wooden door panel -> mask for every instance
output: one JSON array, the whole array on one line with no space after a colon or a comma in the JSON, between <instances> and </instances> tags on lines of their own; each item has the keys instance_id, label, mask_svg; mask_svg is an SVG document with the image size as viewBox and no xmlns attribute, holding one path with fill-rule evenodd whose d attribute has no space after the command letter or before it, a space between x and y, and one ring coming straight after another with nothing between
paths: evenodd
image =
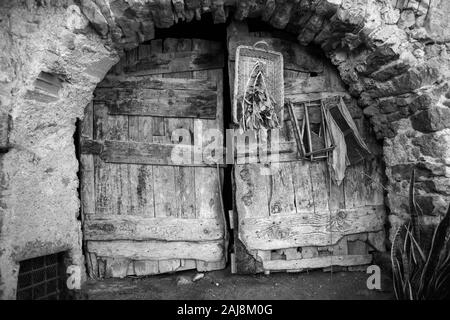
<instances>
[{"instance_id":1,"label":"wooden door panel","mask_svg":"<svg viewBox=\"0 0 450 320\"><path fill-rule=\"evenodd\" d=\"M96 89L91 118L92 128L87 128L82 136L81 147L83 170L87 182L83 184L82 199L86 199L84 226L84 234L89 254L88 266L91 275L101 277L154 274L196 268L202 271L224 268L225 260L225 230L219 191L218 169L206 163L179 164L172 161L172 150L186 150L190 152L201 152L194 148L194 121L202 125L203 130L215 128L223 131L223 61L219 61L223 53L217 44L209 41L185 39L155 40L127 54ZM178 129L188 130L182 139L176 134ZM212 61L202 60L214 53L215 57ZM168 57L173 60L166 63L162 60ZM89 190L93 190L92 195L85 194ZM194 158L203 160L201 155Z\"/></svg>"},{"instance_id":2,"label":"wooden door panel","mask_svg":"<svg viewBox=\"0 0 450 320\"><path fill-rule=\"evenodd\" d=\"M331 266L349 266L371 263L371 258L366 241L383 251L383 243L382 239L385 220L385 210L382 199L382 191L377 183L381 182L381 165L379 161L373 160L367 163L347 168L346 177L341 185L331 182L325 161L314 162L298 160L296 142L288 112L284 112L283 126L280 131L280 153L278 163L272 163L272 175L261 175L261 171L265 165L261 163L236 164L234 171L234 203L238 221L235 236L236 269L240 272L300 271L311 268L327 268ZM337 74L327 62L312 55L302 47L284 40L278 39L266 33L259 37L256 33L251 35L241 26L230 26L228 37L230 80L230 87L233 88L235 51L239 44L251 45L259 40L265 40L269 45L269 49L282 52L284 59L285 97L294 103L294 113L301 128L304 111L302 103L307 103L311 105L310 123L320 123L320 108L320 100L332 96L340 96L351 99Z\"/></svg>"}]
</instances>

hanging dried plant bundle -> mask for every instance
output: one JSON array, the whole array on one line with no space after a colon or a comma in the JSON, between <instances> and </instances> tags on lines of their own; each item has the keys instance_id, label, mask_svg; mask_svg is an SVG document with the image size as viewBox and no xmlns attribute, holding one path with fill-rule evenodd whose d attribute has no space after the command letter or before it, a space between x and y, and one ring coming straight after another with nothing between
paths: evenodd
<instances>
[{"instance_id":1,"label":"hanging dried plant bundle","mask_svg":"<svg viewBox=\"0 0 450 320\"><path fill-rule=\"evenodd\" d=\"M264 71L264 64L257 60L251 72L245 88L243 96L238 99L241 105L242 115L240 122L240 128L244 131L255 129L256 130L263 128L268 129L279 128L279 121L275 111L276 107L276 103L272 96L271 96L266 83Z\"/></svg>"}]
</instances>

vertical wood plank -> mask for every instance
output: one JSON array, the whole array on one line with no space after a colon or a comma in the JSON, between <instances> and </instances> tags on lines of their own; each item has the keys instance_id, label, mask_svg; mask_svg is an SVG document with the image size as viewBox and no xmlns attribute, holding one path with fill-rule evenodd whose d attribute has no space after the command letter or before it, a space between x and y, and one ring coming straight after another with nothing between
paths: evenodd
<instances>
[{"instance_id":1,"label":"vertical wood plank","mask_svg":"<svg viewBox=\"0 0 450 320\"><path fill-rule=\"evenodd\" d=\"M127 214L129 211L129 201L130 197L128 185L128 165L124 164L105 163L96 155L94 160L95 166L95 177L96 213L109 214ZM96 103L94 106L94 135L97 140L128 140L128 116L109 116L105 105Z\"/></svg>"},{"instance_id":2,"label":"vertical wood plank","mask_svg":"<svg viewBox=\"0 0 450 320\"><path fill-rule=\"evenodd\" d=\"M149 165L142 165L128 164L128 185L129 205L127 210L129 215L136 215L154 217L154 193L153 186L153 168ZM146 141L143 132L147 133L148 132L142 124L141 117L133 116L129 116L129 140L144 142Z\"/></svg>"},{"instance_id":3,"label":"vertical wood plank","mask_svg":"<svg viewBox=\"0 0 450 320\"><path fill-rule=\"evenodd\" d=\"M294 192L294 186L291 168L291 164L282 162L272 166L272 174L267 176L269 193L269 201L270 215L285 214L295 214L296 210Z\"/></svg>"},{"instance_id":4,"label":"vertical wood plank","mask_svg":"<svg viewBox=\"0 0 450 320\"><path fill-rule=\"evenodd\" d=\"M261 174L259 164L245 164L243 165L235 165L236 197L236 204L239 215L239 222L246 218L257 217L269 217L269 202L267 180L267 176Z\"/></svg>"},{"instance_id":5,"label":"vertical wood plank","mask_svg":"<svg viewBox=\"0 0 450 320\"><path fill-rule=\"evenodd\" d=\"M155 214L156 217L167 217L165 216L177 217L179 212L178 205L175 195L175 180L174 171L172 167L162 166L153 166L154 188L154 192Z\"/></svg>"},{"instance_id":6,"label":"vertical wood plank","mask_svg":"<svg viewBox=\"0 0 450 320\"><path fill-rule=\"evenodd\" d=\"M139 141L144 142L153 142L153 128L152 126L153 122L152 117L145 116L141 116L140 118L139 116Z\"/></svg>"},{"instance_id":7,"label":"vertical wood plank","mask_svg":"<svg viewBox=\"0 0 450 320\"><path fill-rule=\"evenodd\" d=\"M197 209L197 216L205 218L220 219L221 212L217 168L204 168L198 167L194 168L196 185L195 186L195 193ZM215 70L193 71L193 78L198 79L208 79L216 81L217 91L216 120L201 120L202 130L195 133L203 135L200 137L198 136L194 137L195 142L202 141L202 147L207 145L208 142L204 133L210 129L218 129L223 135L223 69ZM211 50L211 42L197 39L193 39L192 46L193 50L204 51Z\"/></svg>"},{"instance_id":8,"label":"vertical wood plank","mask_svg":"<svg viewBox=\"0 0 450 320\"><path fill-rule=\"evenodd\" d=\"M313 199L311 179L310 174L310 162L306 161L295 161L291 163L294 188L296 208L298 213L307 213L314 212L314 203Z\"/></svg>"},{"instance_id":9,"label":"vertical wood plank","mask_svg":"<svg viewBox=\"0 0 450 320\"><path fill-rule=\"evenodd\" d=\"M345 206L347 209L364 206L366 201L365 202L364 195L365 191L364 176L362 173L364 170L364 165L360 164L348 167L347 167L345 175L344 184L345 202Z\"/></svg>"},{"instance_id":10,"label":"vertical wood plank","mask_svg":"<svg viewBox=\"0 0 450 320\"><path fill-rule=\"evenodd\" d=\"M144 276L149 275L158 274L159 270L158 265L158 261L144 260L140 261L134 261L134 269L136 276Z\"/></svg>"},{"instance_id":11,"label":"vertical wood plank","mask_svg":"<svg viewBox=\"0 0 450 320\"><path fill-rule=\"evenodd\" d=\"M94 156L87 154L81 154L80 157L81 172L80 191L81 205L82 211L82 215L85 216L89 214L95 214L95 179ZM93 103L92 101L85 107L85 115L82 124L81 132L81 136L86 138L93 139L94 137L94 116Z\"/></svg>"},{"instance_id":12,"label":"vertical wood plank","mask_svg":"<svg viewBox=\"0 0 450 320\"><path fill-rule=\"evenodd\" d=\"M326 172L326 163L323 161L318 161L314 162L311 162L310 166L311 180L313 196L314 204L316 212L319 211L323 211L328 210L328 188L329 190L328 183L326 177L327 173Z\"/></svg>"},{"instance_id":13,"label":"vertical wood plank","mask_svg":"<svg viewBox=\"0 0 450 320\"><path fill-rule=\"evenodd\" d=\"M153 166L154 191L154 195L155 217L162 217L169 216L178 217L178 204L175 195L175 179L173 167L167 166ZM152 121L151 125L153 142L158 143L165 143L169 142L166 133L166 120L162 117L152 117ZM163 44L162 40L151 40L151 53L163 53ZM154 78L162 78L162 75L155 75Z\"/></svg>"},{"instance_id":14,"label":"vertical wood plank","mask_svg":"<svg viewBox=\"0 0 450 320\"><path fill-rule=\"evenodd\" d=\"M382 175L383 177L381 161L375 158L373 159L368 159L365 161L364 174L364 188L365 192L364 195L365 201L365 205L384 205L384 193Z\"/></svg>"}]
</instances>

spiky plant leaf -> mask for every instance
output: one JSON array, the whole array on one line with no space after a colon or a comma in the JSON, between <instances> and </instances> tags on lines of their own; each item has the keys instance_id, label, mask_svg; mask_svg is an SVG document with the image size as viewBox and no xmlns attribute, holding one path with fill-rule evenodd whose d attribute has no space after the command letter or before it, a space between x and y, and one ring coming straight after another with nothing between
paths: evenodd
<instances>
[{"instance_id":1,"label":"spiky plant leaf","mask_svg":"<svg viewBox=\"0 0 450 320\"><path fill-rule=\"evenodd\" d=\"M419 220L416 202L415 201L414 189L415 181L415 170L413 169L411 173L409 191L409 207L411 219L412 227L412 232L413 234L415 239L420 243L420 231Z\"/></svg>"},{"instance_id":2,"label":"spiky plant leaf","mask_svg":"<svg viewBox=\"0 0 450 320\"><path fill-rule=\"evenodd\" d=\"M430 294L430 285L433 285L433 278L435 273L439 266L439 261L448 261L448 259L441 259L441 255L445 255L445 251L444 251L448 244L448 239L450 231L450 206L447 213L443 219L438 225L434 233L428 258L423 270L421 280L421 285L419 290L421 295L425 297ZM448 255L448 250L446 250Z\"/></svg>"}]
</instances>

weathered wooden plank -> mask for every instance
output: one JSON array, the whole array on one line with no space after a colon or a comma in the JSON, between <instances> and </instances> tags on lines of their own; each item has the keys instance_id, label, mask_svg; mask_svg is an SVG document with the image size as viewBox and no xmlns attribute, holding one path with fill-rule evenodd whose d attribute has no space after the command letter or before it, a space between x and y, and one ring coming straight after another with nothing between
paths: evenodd
<instances>
[{"instance_id":1,"label":"weathered wooden plank","mask_svg":"<svg viewBox=\"0 0 450 320\"><path fill-rule=\"evenodd\" d=\"M143 116L139 117L139 140L137 141L144 142L153 142L153 118L151 117L150 117Z\"/></svg>"},{"instance_id":2,"label":"weathered wooden plank","mask_svg":"<svg viewBox=\"0 0 450 320\"><path fill-rule=\"evenodd\" d=\"M234 174L236 186L235 193L236 191L236 205L239 216L239 220L240 222L247 218L254 217L258 222L260 218L269 217L269 207L267 187L267 176L261 175L261 171L262 167L258 164L244 164L242 165L235 165ZM240 225L239 230L240 234L242 229ZM244 229L248 227L245 225Z\"/></svg>"},{"instance_id":3,"label":"weathered wooden plank","mask_svg":"<svg viewBox=\"0 0 450 320\"><path fill-rule=\"evenodd\" d=\"M201 261L197 261L196 267L198 272L206 272L211 271L224 269L226 266L226 261L225 257L222 257L222 259L218 261L213 262Z\"/></svg>"},{"instance_id":4,"label":"weathered wooden plank","mask_svg":"<svg viewBox=\"0 0 450 320\"><path fill-rule=\"evenodd\" d=\"M272 271L281 270L279 271L294 269L310 269L323 268L331 266L348 266L361 265L368 264L372 262L372 255L342 255L340 256L331 256L311 258L307 259L291 260L279 260L263 261L263 269Z\"/></svg>"},{"instance_id":5,"label":"weathered wooden plank","mask_svg":"<svg viewBox=\"0 0 450 320\"><path fill-rule=\"evenodd\" d=\"M94 156L95 176L95 213L101 213L120 214L128 211L129 200L128 187L128 166L120 164L107 164L100 160L98 156ZM101 141L106 139L121 140L123 141L128 139L128 117L124 116L108 116L106 108L102 103L94 103L94 138ZM81 151L83 152L83 140Z\"/></svg>"},{"instance_id":6,"label":"weathered wooden plank","mask_svg":"<svg viewBox=\"0 0 450 320\"><path fill-rule=\"evenodd\" d=\"M301 248L302 250L302 258L305 259L317 257L319 256L317 247L313 246L307 246Z\"/></svg>"},{"instance_id":7,"label":"weathered wooden plank","mask_svg":"<svg viewBox=\"0 0 450 320\"><path fill-rule=\"evenodd\" d=\"M288 248L282 250L286 258L286 260L293 260L302 259L303 257L301 248Z\"/></svg>"},{"instance_id":8,"label":"weathered wooden plank","mask_svg":"<svg viewBox=\"0 0 450 320\"><path fill-rule=\"evenodd\" d=\"M168 117L191 118L214 119L216 114L216 106L217 94L213 91L189 91L167 90L159 90L145 89L129 95L122 94L116 99L112 96L107 99L114 99L105 102L108 109L109 114L114 115L126 115L147 116Z\"/></svg>"},{"instance_id":9,"label":"weathered wooden plank","mask_svg":"<svg viewBox=\"0 0 450 320\"><path fill-rule=\"evenodd\" d=\"M80 196L82 212L83 215L91 214L95 214L95 174L94 159L94 155L81 154L80 157L81 170L80 189Z\"/></svg>"},{"instance_id":10,"label":"weathered wooden plank","mask_svg":"<svg viewBox=\"0 0 450 320\"><path fill-rule=\"evenodd\" d=\"M131 116L128 116L128 122L129 126L128 129L128 133L129 141L135 141L139 142L140 141L139 136L139 118L141 117L129 115Z\"/></svg>"},{"instance_id":11,"label":"weathered wooden plank","mask_svg":"<svg viewBox=\"0 0 450 320\"><path fill-rule=\"evenodd\" d=\"M97 279L99 276L99 269L96 255L91 253L87 253L86 255L88 274L89 278L93 279Z\"/></svg>"},{"instance_id":12,"label":"weathered wooden plank","mask_svg":"<svg viewBox=\"0 0 450 320\"><path fill-rule=\"evenodd\" d=\"M107 140L102 143L87 140L83 140L81 149L83 154L95 154L99 155L103 161L110 163L167 165L174 166L189 166L210 167L215 165L208 162L194 162L195 153L200 151L192 145L187 145L179 144L179 145L160 143L144 143L133 141L117 141ZM198 159L201 159L201 155L197 155ZM92 148L89 146L96 146Z\"/></svg>"},{"instance_id":13,"label":"weathered wooden plank","mask_svg":"<svg viewBox=\"0 0 450 320\"><path fill-rule=\"evenodd\" d=\"M102 100L107 99L107 95L111 93L111 89L115 90L132 89L138 88L143 89L165 90L192 91L216 91L217 87L215 82L205 79L191 79L169 78L157 78L145 76L136 77L132 76L111 77L109 76L99 84L95 91L95 95L94 100Z\"/></svg>"},{"instance_id":14,"label":"weathered wooden plank","mask_svg":"<svg viewBox=\"0 0 450 320\"><path fill-rule=\"evenodd\" d=\"M181 218L196 218L195 187L195 181L194 168L186 167L173 167L175 183L175 194L178 211L177 216ZM193 145L193 137L193 130L194 124L193 119L180 119L166 118L166 135L173 144ZM200 101L203 107L195 106L193 107L194 114L193 118L215 118L216 109L216 92L212 91L202 92L196 92L196 99L202 95L208 97L208 101ZM166 39L164 42L164 52L180 52L192 50L192 39ZM179 78L188 81L192 79L192 72L183 72L179 73L163 74L163 78ZM204 107L208 108L207 112L202 116L198 113L195 117L195 109L205 111ZM176 133L181 130L185 131L181 135Z\"/></svg>"},{"instance_id":15,"label":"weathered wooden plank","mask_svg":"<svg viewBox=\"0 0 450 320\"><path fill-rule=\"evenodd\" d=\"M303 94L310 93L314 93L329 92L331 88L328 88L327 77L326 75L321 75L323 76L310 77L306 79L301 78L299 79L285 79L284 83L285 93L291 95Z\"/></svg>"},{"instance_id":16,"label":"weathered wooden plank","mask_svg":"<svg viewBox=\"0 0 450 320\"><path fill-rule=\"evenodd\" d=\"M167 273L181 271L185 270L194 269L196 268L196 261L191 259L170 259L168 260L163 260L157 261L158 265L158 274Z\"/></svg>"},{"instance_id":17,"label":"weathered wooden plank","mask_svg":"<svg viewBox=\"0 0 450 320\"><path fill-rule=\"evenodd\" d=\"M386 234L385 230L380 230L382 231L368 233L368 237L367 241L368 241L372 248L370 249L374 249L380 252L385 252L386 250Z\"/></svg>"},{"instance_id":18,"label":"weathered wooden plank","mask_svg":"<svg viewBox=\"0 0 450 320\"><path fill-rule=\"evenodd\" d=\"M312 162L310 165L311 182L312 188L314 205L316 211L327 210L328 208L328 194L329 186L327 176L326 162L324 161Z\"/></svg>"},{"instance_id":19,"label":"weathered wooden plank","mask_svg":"<svg viewBox=\"0 0 450 320\"><path fill-rule=\"evenodd\" d=\"M94 138L97 140L117 140L124 141L128 140L128 117L119 115L113 116L109 116L107 112L107 108L105 104L94 102Z\"/></svg>"},{"instance_id":20,"label":"weathered wooden plank","mask_svg":"<svg viewBox=\"0 0 450 320\"><path fill-rule=\"evenodd\" d=\"M201 200L203 209L198 212L202 215L207 215L214 218L221 223L222 227L226 230L226 221L225 214L226 208L223 199L223 182L224 168L195 168L195 172L197 184L205 178L211 179L210 184L210 189L206 184L196 196L197 199L205 196L204 200ZM224 69L212 69L207 71L207 78L216 83L217 89L217 101L216 116L215 120L203 120L203 137L206 141L203 142L204 145L214 139L215 145L219 148L224 147L224 86L223 79ZM216 270L225 268L226 259L226 255L218 262L197 265L198 270ZM207 133L211 131L222 134L212 136ZM203 77L197 72L193 72L194 76ZM214 199L214 205L211 207L210 199ZM203 158L205 162L208 155L204 153ZM203 210L209 206L210 213ZM223 238L227 239L226 233ZM195 46L196 41L192 42ZM214 45L212 42L209 46ZM217 154L215 158L219 158Z\"/></svg>"},{"instance_id":21,"label":"weathered wooden plank","mask_svg":"<svg viewBox=\"0 0 450 320\"><path fill-rule=\"evenodd\" d=\"M290 94L289 91L285 91L285 98L291 100L291 102L296 103L301 103L317 101L328 98L338 96L346 97L350 97L349 93L343 92L325 92L294 94Z\"/></svg>"},{"instance_id":22,"label":"weathered wooden plank","mask_svg":"<svg viewBox=\"0 0 450 320\"><path fill-rule=\"evenodd\" d=\"M323 71L323 62L317 57L307 52L304 47L296 43L277 38L269 37L254 37L245 35L229 36L228 45L229 59L235 62L237 47L241 45L251 46L258 41L262 40L268 43L270 49L282 53L284 62L284 68L293 70L319 73Z\"/></svg>"},{"instance_id":23,"label":"weathered wooden plank","mask_svg":"<svg viewBox=\"0 0 450 320\"><path fill-rule=\"evenodd\" d=\"M98 140L93 140L89 138L84 137L80 137L80 153L83 155L99 155L101 154L103 149L103 145L102 141Z\"/></svg>"},{"instance_id":24,"label":"weathered wooden plank","mask_svg":"<svg viewBox=\"0 0 450 320\"><path fill-rule=\"evenodd\" d=\"M108 257L106 260L105 278L123 278L127 276L128 275L129 267L132 263L129 259L117 258L116 257L112 258Z\"/></svg>"},{"instance_id":25,"label":"weathered wooden plank","mask_svg":"<svg viewBox=\"0 0 450 320\"><path fill-rule=\"evenodd\" d=\"M330 184L329 183L330 189L329 206L331 211L334 212L338 211L338 209L344 209L345 207L345 201L344 186L342 183L339 186L332 180ZM366 204L368 205L372 205L372 204ZM373 205L377 205L378 204L374 204Z\"/></svg>"},{"instance_id":26,"label":"weathered wooden plank","mask_svg":"<svg viewBox=\"0 0 450 320\"><path fill-rule=\"evenodd\" d=\"M165 122L165 117L151 117L152 121L151 128L151 135L153 143L169 143L170 140L166 137ZM151 43L150 54L158 54L163 52L163 42L161 38L156 40L152 40ZM147 76L145 78L156 79L163 81L163 74L155 74Z\"/></svg>"},{"instance_id":27,"label":"weathered wooden plank","mask_svg":"<svg viewBox=\"0 0 450 320\"><path fill-rule=\"evenodd\" d=\"M142 261L133 261L135 274L137 276L141 276L158 274L159 271L158 266L158 261L144 260L140 260Z\"/></svg>"},{"instance_id":28,"label":"weathered wooden plank","mask_svg":"<svg viewBox=\"0 0 450 320\"><path fill-rule=\"evenodd\" d=\"M218 173L216 168L201 168L195 167L195 181L196 217L207 217L216 219L222 222L221 211L221 207L219 187L219 180ZM212 135L210 131L215 129L223 135L223 69L215 69L215 70L193 71L192 76L196 79L202 79L210 81L216 84L217 89L216 116L215 120L195 120L195 124L197 128L194 133L194 139L197 145L201 145L203 149L205 147L214 140L222 138L222 141L216 141L216 145L223 146L223 137ZM213 42L207 42L197 39L193 39L192 45L194 50L212 51L211 46L218 46Z\"/></svg>"},{"instance_id":29,"label":"weathered wooden plank","mask_svg":"<svg viewBox=\"0 0 450 320\"><path fill-rule=\"evenodd\" d=\"M181 260L179 259L170 259L168 260L162 260L158 261L158 273L162 274L163 273L173 272L178 271L181 266Z\"/></svg>"},{"instance_id":30,"label":"weathered wooden plank","mask_svg":"<svg viewBox=\"0 0 450 320\"><path fill-rule=\"evenodd\" d=\"M208 53L193 51L186 51L182 52L177 52L155 53L148 57L141 60L133 66L124 67L125 73L132 75L143 75L160 74L203 70L223 68L224 64L224 57L222 52L208 52Z\"/></svg>"},{"instance_id":31,"label":"weathered wooden plank","mask_svg":"<svg viewBox=\"0 0 450 320\"><path fill-rule=\"evenodd\" d=\"M233 104L234 90L235 72L235 62L233 62L229 60L228 63L228 72L229 82L230 100L231 104Z\"/></svg>"},{"instance_id":32,"label":"weathered wooden plank","mask_svg":"<svg viewBox=\"0 0 450 320\"><path fill-rule=\"evenodd\" d=\"M154 217L154 190L153 171L153 167L149 165L140 165L128 164L128 193L130 197L129 200L129 210L130 214L148 217Z\"/></svg>"},{"instance_id":33,"label":"weathered wooden plank","mask_svg":"<svg viewBox=\"0 0 450 320\"><path fill-rule=\"evenodd\" d=\"M309 169L311 163L307 161L297 161L291 163L292 171L292 175L294 187L296 207L299 214L305 213L309 213L314 212L314 203L312 194L312 190L311 179Z\"/></svg>"},{"instance_id":34,"label":"weathered wooden plank","mask_svg":"<svg viewBox=\"0 0 450 320\"><path fill-rule=\"evenodd\" d=\"M378 159L375 158L371 159L366 159L364 166L364 186L365 190L364 195L366 205L382 205L384 202L384 197L383 178L382 167L381 163Z\"/></svg>"},{"instance_id":35,"label":"weathered wooden plank","mask_svg":"<svg viewBox=\"0 0 450 320\"><path fill-rule=\"evenodd\" d=\"M267 176L268 181L269 211L270 215L276 215L295 214L297 213L296 209L294 187L291 167L291 163L279 163L277 164L272 164L271 170L272 174Z\"/></svg>"},{"instance_id":36,"label":"weathered wooden plank","mask_svg":"<svg viewBox=\"0 0 450 320\"><path fill-rule=\"evenodd\" d=\"M95 179L94 156L87 154L81 154L80 157L81 172L80 187L80 196L82 212L83 215L95 213ZM93 139L94 133L94 117L93 102L91 101L85 108L84 118L81 127L81 140L84 137L89 139Z\"/></svg>"},{"instance_id":37,"label":"weathered wooden plank","mask_svg":"<svg viewBox=\"0 0 450 320\"><path fill-rule=\"evenodd\" d=\"M177 170L172 167L157 166L158 178L155 180L155 184L162 193L157 196L158 201L155 202L155 206L160 208L158 214L160 216L164 216L181 217L182 209L182 204L180 200L180 195L176 189L180 179ZM156 119L160 119L160 123L156 124L155 128L159 128L159 134L164 137L156 142L171 144L175 149L175 145L180 143L187 146L192 144L192 139L190 133L182 136L181 140L180 142L180 137L172 137L173 131L178 123L177 119L155 118ZM176 52L178 39L169 38L164 40L162 50L163 53ZM180 78L185 79L184 75L189 75L191 72L180 73L162 74L158 75L165 79L170 78ZM160 262L160 269L164 272L175 267L173 262L166 262ZM189 162L192 155L182 153L182 160ZM165 123L162 127L161 122ZM177 259L178 264L181 262ZM188 122L188 130L189 128L189 120ZM160 206L164 203L164 207Z\"/></svg>"},{"instance_id":38,"label":"weathered wooden plank","mask_svg":"<svg viewBox=\"0 0 450 320\"><path fill-rule=\"evenodd\" d=\"M348 254L353 255L361 255L368 254L368 247L366 243L362 241L358 240L354 241L347 241L348 253Z\"/></svg>"},{"instance_id":39,"label":"weathered wooden plank","mask_svg":"<svg viewBox=\"0 0 450 320\"><path fill-rule=\"evenodd\" d=\"M140 241L145 240L182 241L205 241L223 239L223 227L220 222L214 219L182 219L170 217L162 217L152 218L130 215L120 215L120 216L106 215L96 216L87 217L85 222L84 231L86 240L124 240L131 239Z\"/></svg>"},{"instance_id":40,"label":"weathered wooden plank","mask_svg":"<svg viewBox=\"0 0 450 320\"><path fill-rule=\"evenodd\" d=\"M349 253L348 250L347 240L346 237L344 237L339 240L337 244L332 247L333 255L338 256L342 255L346 255Z\"/></svg>"},{"instance_id":41,"label":"weathered wooden plank","mask_svg":"<svg viewBox=\"0 0 450 320\"><path fill-rule=\"evenodd\" d=\"M364 232L373 232L382 230L384 224L385 214L383 206L375 206L373 207L367 207L341 210L339 213L334 215L330 222L330 212L326 210L317 211L313 214L305 215L288 215L278 216L274 215L267 218L257 217L240 218L239 225L239 237L246 245L248 249L263 250L271 250L290 247L318 246L333 245L337 243L343 236L350 234ZM332 237L329 236L332 231Z\"/></svg>"},{"instance_id":42,"label":"weathered wooden plank","mask_svg":"<svg viewBox=\"0 0 450 320\"><path fill-rule=\"evenodd\" d=\"M360 164L352 166L346 168L344 181L343 182L344 186L345 200L345 204L346 208L351 208L355 207L364 206L366 202L365 196L366 188L364 181L365 181L364 170L364 164Z\"/></svg>"},{"instance_id":43,"label":"weathered wooden plank","mask_svg":"<svg viewBox=\"0 0 450 320\"><path fill-rule=\"evenodd\" d=\"M175 189L175 178L173 168L169 168L162 166L153 166L154 182L154 192L155 214L156 217L177 217L179 210L177 199L174 191Z\"/></svg>"},{"instance_id":44,"label":"weathered wooden plank","mask_svg":"<svg viewBox=\"0 0 450 320\"><path fill-rule=\"evenodd\" d=\"M142 165L128 164L129 191L130 199L129 198L131 214L150 217L154 217L154 198L153 167L149 165ZM129 116L129 140L136 141L147 141L149 133L151 139L151 126L149 129L147 124L151 124L148 117L143 117Z\"/></svg>"},{"instance_id":45,"label":"weathered wooden plank","mask_svg":"<svg viewBox=\"0 0 450 320\"><path fill-rule=\"evenodd\" d=\"M105 259L98 257L97 259L98 271L98 275L101 279L105 277L106 269L106 259ZM95 254L94 255L95 257Z\"/></svg>"},{"instance_id":46,"label":"weathered wooden plank","mask_svg":"<svg viewBox=\"0 0 450 320\"><path fill-rule=\"evenodd\" d=\"M92 101L85 107L83 120L81 124L81 136L93 139L94 135L94 110L93 101Z\"/></svg>"},{"instance_id":47,"label":"weathered wooden plank","mask_svg":"<svg viewBox=\"0 0 450 320\"><path fill-rule=\"evenodd\" d=\"M130 212L130 196L128 188L129 183L128 172L128 164L115 164L103 162L99 157L94 156L95 170L95 214L126 214Z\"/></svg>"},{"instance_id":48,"label":"weathered wooden plank","mask_svg":"<svg viewBox=\"0 0 450 320\"><path fill-rule=\"evenodd\" d=\"M102 257L109 257L124 258L136 260L158 260L181 259L191 259L214 262L218 261L222 258L224 253L223 240L216 241L190 242L141 241L87 241L87 247L88 251Z\"/></svg>"},{"instance_id":49,"label":"weathered wooden plank","mask_svg":"<svg viewBox=\"0 0 450 320\"><path fill-rule=\"evenodd\" d=\"M179 213L178 211L178 216L184 218L195 218L196 214L195 191L195 183L194 168L177 166L173 168L175 181L175 191L178 203ZM183 144L190 145L192 142L193 123L192 119L166 119L167 123L166 128L167 132L167 136L171 137L172 144ZM189 136L183 136L182 141L179 141L178 135L172 133L178 129L185 129Z\"/></svg>"}]
</instances>

